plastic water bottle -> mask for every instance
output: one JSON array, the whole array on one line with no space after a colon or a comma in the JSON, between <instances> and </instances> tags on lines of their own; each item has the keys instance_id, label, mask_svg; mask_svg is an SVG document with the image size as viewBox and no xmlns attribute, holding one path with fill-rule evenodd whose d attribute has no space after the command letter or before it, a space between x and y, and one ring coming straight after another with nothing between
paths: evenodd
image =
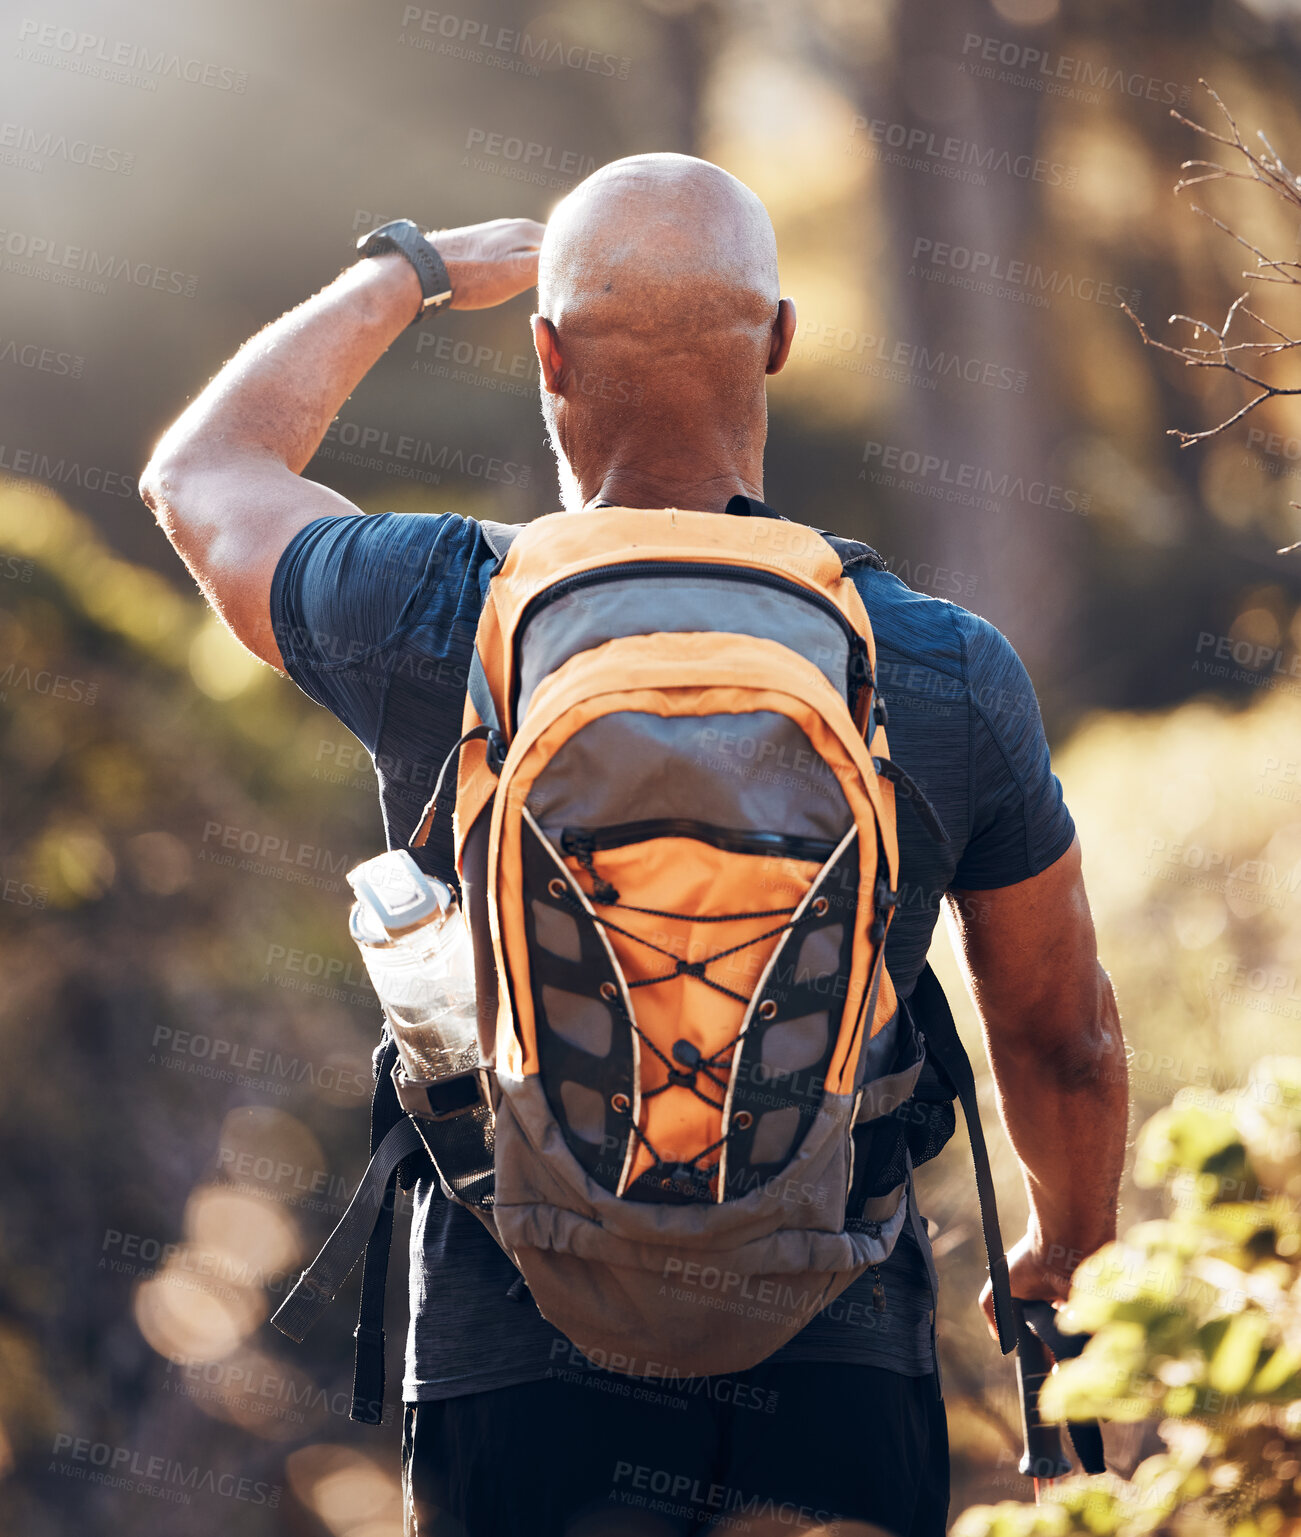
<instances>
[{"instance_id":1,"label":"plastic water bottle","mask_svg":"<svg viewBox=\"0 0 1301 1537\"><path fill-rule=\"evenodd\" d=\"M424 874L406 849L389 851L354 868L346 877L357 898L351 912L350 928L389 1023L407 1077L417 1083L428 1083L476 1069L479 1060L472 942L454 894L443 882Z\"/></svg>"}]
</instances>

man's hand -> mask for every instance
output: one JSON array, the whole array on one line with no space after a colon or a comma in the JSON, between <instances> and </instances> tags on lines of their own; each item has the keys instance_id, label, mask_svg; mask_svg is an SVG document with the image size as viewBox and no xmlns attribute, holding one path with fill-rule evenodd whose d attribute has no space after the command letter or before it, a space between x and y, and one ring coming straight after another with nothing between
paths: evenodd
<instances>
[{"instance_id":1,"label":"man's hand","mask_svg":"<svg viewBox=\"0 0 1301 1537\"><path fill-rule=\"evenodd\" d=\"M1062 1254L1057 1246L1045 1246L1035 1232L1028 1232L1007 1252L1012 1297L1020 1300L1035 1301L1064 1302L1068 1296L1073 1268L1084 1256L1077 1253L1069 1256ZM987 1279L980 1295L980 1305L986 1317L991 1336L997 1339L991 1284Z\"/></svg>"},{"instance_id":2,"label":"man's hand","mask_svg":"<svg viewBox=\"0 0 1301 1537\"><path fill-rule=\"evenodd\" d=\"M536 284L540 244L545 227L531 219L500 219L476 225L428 232L425 237L435 245L446 266L453 291L449 308L473 310L497 306Z\"/></svg>"},{"instance_id":3,"label":"man's hand","mask_svg":"<svg viewBox=\"0 0 1301 1537\"><path fill-rule=\"evenodd\" d=\"M295 533L319 516L356 513L358 509L335 491L300 477L338 411L361 380L417 313L422 295L418 275L404 256L392 250L357 261L318 294L262 331L231 360L164 435L141 479L141 494L218 614L247 649L277 668L284 664L270 622L270 587L279 558ZM479 309L502 303L535 284L543 226L528 219L505 219L432 234L453 283L452 308Z\"/></svg>"},{"instance_id":4,"label":"man's hand","mask_svg":"<svg viewBox=\"0 0 1301 1537\"><path fill-rule=\"evenodd\" d=\"M1078 840L1054 865L1029 880L999 890L953 893L972 993L981 1018L1004 1126L1022 1166L1030 1208L1029 1231L1009 1252L1012 1296L1030 1300L1063 1301L1076 1266L1115 1234L1117 1196L1127 1132L1127 1064L1118 1015L1109 981L1097 962L1095 932L1082 880ZM993 1316L988 1285L980 1300L988 1318Z\"/></svg>"}]
</instances>

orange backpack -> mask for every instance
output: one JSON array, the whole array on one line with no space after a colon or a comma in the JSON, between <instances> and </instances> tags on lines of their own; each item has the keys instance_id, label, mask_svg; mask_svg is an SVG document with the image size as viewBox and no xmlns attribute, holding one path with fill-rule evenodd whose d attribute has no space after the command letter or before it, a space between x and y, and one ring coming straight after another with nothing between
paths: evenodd
<instances>
[{"instance_id":1,"label":"orange backpack","mask_svg":"<svg viewBox=\"0 0 1301 1537\"><path fill-rule=\"evenodd\" d=\"M496 1095L495 1193L485 1216L546 1317L596 1362L641 1375L733 1372L765 1359L859 1275L888 1256L906 1217L905 1185L856 1191L852 1131L892 1112L911 1094L924 1054L884 967L884 942L899 883L894 800L869 618L832 545L814 530L773 518L605 508L541 518L518 534L492 580L478 626L458 775L454 840L476 957L481 1044Z\"/></svg>"}]
</instances>

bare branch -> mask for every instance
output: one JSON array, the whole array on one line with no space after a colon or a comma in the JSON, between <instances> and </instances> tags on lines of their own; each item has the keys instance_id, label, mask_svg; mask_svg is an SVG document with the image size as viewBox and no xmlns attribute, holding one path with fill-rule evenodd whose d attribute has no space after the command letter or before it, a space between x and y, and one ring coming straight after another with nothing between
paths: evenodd
<instances>
[{"instance_id":1,"label":"bare branch","mask_svg":"<svg viewBox=\"0 0 1301 1537\"><path fill-rule=\"evenodd\" d=\"M1194 334L1191 343L1172 344L1156 340L1126 302L1120 306L1136 327L1144 345L1173 356L1187 367L1217 369L1243 382L1256 392L1238 409L1215 426L1199 431L1168 429L1184 449L1229 429L1269 399L1301 395L1301 383L1291 386L1264 379L1255 371L1259 365L1301 346L1301 340L1246 306L1245 292L1232 301L1221 326L1180 314L1170 315L1168 323L1190 325ZM1225 132L1218 132L1172 109L1173 119L1239 158L1235 166L1211 160L1191 159L1181 163L1181 171L1198 173L1179 178L1173 192L1215 181L1240 180L1261 184L1295 208L1301 210L1301 180L1286 164L1262 131L1257 136L1265 152L1259 153L1243 137L1230 110L1204 78L1199 80L1224 120ZM1256 270L1243 272L1244 280L1301 286L1301 260L1272 257L1207 210L1193 204L1193 210L1256 257ZM1265 333L1263 339L1229 339L1235 321L1252 323ZM1214 345L1197 345L1202 335L1214 339Z\"/></svg>"}]
</instances>

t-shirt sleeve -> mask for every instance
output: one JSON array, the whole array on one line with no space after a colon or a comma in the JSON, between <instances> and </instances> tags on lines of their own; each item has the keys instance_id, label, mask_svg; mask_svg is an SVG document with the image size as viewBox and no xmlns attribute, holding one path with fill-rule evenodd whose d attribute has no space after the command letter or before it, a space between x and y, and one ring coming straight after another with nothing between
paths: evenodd
<instances>
[{"instance_id":1,"label":"t-shirt sleeve","mask_svg":"<svg viewBox=\"0 0 1301 1537\"><path fill-rule=\"evenodd\" d=\"M964 639L970 710L971 820L969 836L951 884L957 890L987 890L1015 884L1041 873L1065 853L1075 837L1074 823L1064 803L1061 786L1053 772L1037 699L1024 665L1007 639L989 623L971 616Z\"/></svg>"},{"instance_id":2,"label":"t-shirt sleeve","mask_svg":"<svg viewBox=\"0 0 1301 1537\"><path fill-rule=\"evenodd\" d=\"M306 694L340 719L372 753L376 752L393 649L413 623L451 626L465 612L472 630L480 599L481 567L492 557L477 523L455 514L357 514L316 519L296 534L280 557L272 583L270 606L273 630L288 674Z\"/></svg>"}]
</instances>

